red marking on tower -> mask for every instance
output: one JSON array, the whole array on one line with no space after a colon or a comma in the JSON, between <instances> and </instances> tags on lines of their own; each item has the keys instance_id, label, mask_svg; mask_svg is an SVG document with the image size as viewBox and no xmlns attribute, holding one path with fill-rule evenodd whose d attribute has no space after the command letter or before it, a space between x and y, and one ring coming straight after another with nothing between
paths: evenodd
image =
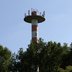
<instances>
[{"instance_id":1,"label":"red marking on tower","mask_svg":"<svg viewBox=\"0 0 72 72\"><path fill-rule=\"evenodd\" d=\"M32 11L31 12L31 16L30 14L30 10L28 10L28 15L25 14L25 16L24 21L32 24L32 42L36 42L37 44L37 31L38 23L40 23L44 21L45 21L44 14L45 16L45 10L41 16L41 11L39 15L38 12L34 10Z\"/></svg>"}]
</instances>

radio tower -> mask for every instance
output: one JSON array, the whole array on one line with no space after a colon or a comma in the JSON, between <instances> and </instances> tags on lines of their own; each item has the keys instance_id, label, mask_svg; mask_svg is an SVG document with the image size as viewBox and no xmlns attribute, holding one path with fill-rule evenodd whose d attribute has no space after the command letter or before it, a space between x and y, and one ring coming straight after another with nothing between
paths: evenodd
<instances>
[{"instance_id":1,"label":"radio tower","mask_svg":"<svg viewBox=\"0 0 72 72\"><path fill-rule=\"evenodd\" d=\"M40 23L44 21L45 21L44 15L45 17L45 10L41 15L41 11L39 14L39 12L35 10L31 10L31 13L30 10L28 10L28 12L27 16L25 12L25 16L24 21L28 23L31 23L32 29L32 42L38 43L36 42L38 42L37 37L37 31L38 23Z\"/></svg>"}]
</instances>

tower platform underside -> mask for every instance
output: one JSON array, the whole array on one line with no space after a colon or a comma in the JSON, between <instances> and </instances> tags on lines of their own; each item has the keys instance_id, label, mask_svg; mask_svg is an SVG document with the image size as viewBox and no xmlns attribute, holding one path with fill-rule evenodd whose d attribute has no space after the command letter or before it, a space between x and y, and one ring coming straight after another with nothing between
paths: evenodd
<instances>
[{"instance_id":1,"label":"tower platform underside","mask_svg":"<svg viewBox=\"0 0 72 72\"><path fill-rule=\"evenodd\" d=\"M29 23L32 23L33 18L34 19L38 20L38 23L40 23L46 20L45 19L45 18L39 15L35 15L37 16L27 16L24 18L24 22L25 21Z\"/></svg>"}]
</instances>

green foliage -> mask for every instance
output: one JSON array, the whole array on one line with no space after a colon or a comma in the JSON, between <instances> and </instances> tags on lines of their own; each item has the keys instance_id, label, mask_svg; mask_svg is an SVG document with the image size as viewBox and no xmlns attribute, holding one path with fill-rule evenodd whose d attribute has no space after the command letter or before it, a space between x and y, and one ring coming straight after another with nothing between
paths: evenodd
<instances>
[{"instance_id":1,"label":"green foliage","mask_svg":"<svg viewBox=\"0 0 72 72\"><path fill-rule=\"evenodd\" d=\"M58 68L59 68L62 62L62 57L67 54L68 50L68 48L66 44L64 44L64 47L63 45L62 47L60 43L52 42L51 41L47 43L43 42L43 40L41 39L37 42L39 43L32 43L28 46L27 51L23 51L23 49L21 48L18 53L17 55L13 55L16 57L12 57L12 59L10 67L11 67L10 70L10 71L15 72L19 71L20 72L36 72L37 71L37 67L39 67L39 72L58 72Z\"/></svg>"},{"instance_id":2,"label":"green foliage","mask_svg":"<svg viewBox=\"0 0 72 72\"><path fill-rule=\"evenodd\" d=\"M11 55L11 53L6 47L0 46L0 71L3 72L37 72L37 68L39 67L39 72L71 72L72 70L72 65L71 67L72 63L72 44L68 47L66 43L64 43L64 45L59 44L61 43L51 42L53 41L47 42L46 43L41 39L39 39L38 43L32 43L29 45L28 46L27 50L25 51L23 51L23 48L20 48L20 49L16 55L15 53Z\"/></svg>"},{"instance_id":3,"label":"green foliage","mask_svg":"<svg viewBox=\"0 0 72 72\"><path fill-rule=\"evenodd\" d=\"M68 72L72 72L72 66L66 66L66 71Z\"/></svg>"},{"instance_id":4,"label":"green foliage","mask_svg":"<svg viewBox=\"0 0 72 72\"><path fill-rule=\"evenodd\" d=\"M72 48L71 45L69 47L68 46L63 46L63 49L65 49L64 51L66 51L64 52L65 54L63 54L63 56L62 56L62 64L61 65L62 68L64 68L65 70L66 66L72 65ZM67 49L66 49L67 48ZM66 52L66 53L65 52Z\"/></svg>"},{"instance_id":5,"label":"green foliage","mask_svg":"<svg viewBox=\"0 0 72 72\"><path fill-rule=\"evenodd\" d=\"M62 68L60 68L59 67L58 72L68 72Z\"/></svg>"},{"instance_id":6,"label":"green foliage","mask_svg":"<svg viewBox=\"0 0 72 72\"><path fill-rule=\"evenodd\" d=\"M10 59L11 53L6 47L0 46L0 72L8 72L8 66L10 62Z\"/></svg>"},{"instance_id":7,"label":"green foliage","mask_svg":"<svg viewBox=\"0 0 72 72\"><path fill-rule=\"evenodd\" d=\"M72 66L69 65L68 67L67 65L65 69L61 68L57 69L60 71L58 72L72 72Z\"/></svg>"}]
</instances>

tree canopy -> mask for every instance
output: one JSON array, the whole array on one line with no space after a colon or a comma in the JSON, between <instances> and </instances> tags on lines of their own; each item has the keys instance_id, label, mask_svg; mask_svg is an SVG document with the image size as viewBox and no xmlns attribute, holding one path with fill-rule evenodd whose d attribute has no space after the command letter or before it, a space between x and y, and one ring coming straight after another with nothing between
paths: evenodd
<instances>
[{"instance_id":1,"label":"tree canopy","mask_svg":"<svg viewBox=\"0 0 72 72\"><path fill-rule=\"evenodd\" d=\"M39 72L66 72L66 71L70 72L72 70L71 68L72 64L71 60L72 62L72 42L69 47L65 42L64 45L61 45L61 43L51 42L53 41L48 42L44 42L41 38L38 42L39 43L33 43L29 44L27 49L25 52L22 47L21 49L20 47L20 49L17 54L13 53L15 54L11 54L11 53L6 47L0 46L0 71L3 72L37 72L38 67L39 68Z\"/></svg>"},{"instance_id":2,"label":"tree canopy","mask_svg":"<svg viewBox=\"0 0 72 72\"><path fill-rule=\"evenodd\" d=\"M10 62L11 53L10 50L7 50L9 49L0 45L0 71L3 72L8 72L8 66Z\"/></svg>"}]
</instances>

